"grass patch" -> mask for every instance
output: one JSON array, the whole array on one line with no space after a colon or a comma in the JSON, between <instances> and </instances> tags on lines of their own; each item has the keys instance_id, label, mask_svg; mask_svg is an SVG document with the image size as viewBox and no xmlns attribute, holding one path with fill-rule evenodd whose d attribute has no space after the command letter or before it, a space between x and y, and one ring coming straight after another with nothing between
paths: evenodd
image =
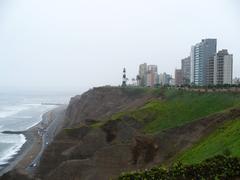
<instances>
[{"instance_id":1,"label":"grass patch","mask_svg":"<svg viewBox=\"0 0 240 180\"><path fill-rule=\"evenodd\" d=\"M150 94L157 89L153 88L139 87L125 87L127 88L122 88L122 92L128 95L128 97L134 97L144 95Z\"/></svg>"},{"instance_id":2,"label":"grass patch","mask_svg":"<svg viewBox=\"0 0 240 180\"><path fill-rule=\"evenodd\" d=\"M186 164L198 163L210 157L221 154L225 154L229 155L230 154L234 156L240 157L240 119L239 119L227 122L213 133L201 141L191 148L186 151L178 158L176 159Z\"/></svg>"},{"instance_id":3,"label":"grass patch","mask_svg":"<svg viewBox=\"0 0 240 180\"><path fill-rule=\"evenodd\" d=\"M145 124L144 132L148 133L153 133L158 132L162 130L179 126L202 117L204 117L217 112L225 110L225 109L239 105L240 95L229 93L205 93L189 92L171 89L162 92L162 89L152 89L152 93L159 93L163 93L164 100L153 100L142 107L136 110L132 110L118 113L112 116L112 120L120 119L124 116L129 116Z\"/></svg>"}]
</instances>

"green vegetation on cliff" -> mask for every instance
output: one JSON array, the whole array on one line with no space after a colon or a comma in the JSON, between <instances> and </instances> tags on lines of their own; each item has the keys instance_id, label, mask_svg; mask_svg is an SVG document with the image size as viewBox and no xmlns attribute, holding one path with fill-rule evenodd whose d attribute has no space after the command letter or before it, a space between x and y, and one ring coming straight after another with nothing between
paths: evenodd
<instances>
[{"instance_id":1,"label":"green vegetation on cliff","mask_svg":"<svg viewBox=\"0 0 240 180\"><path fill-rule=\"evenodd\" d=\"M198 163L207 158L220 154L230 154L234 156L240 157L240 119L230 121L226 123L222 126L217 129L217 130L207 137L206 137L198 143L191 148L187 150L181 155L179 156L178 160L186 164Z\"/></svg>"},{"instance_id":2,"label":"green vegetation on cliff","mask_svg":"<svg viewBox=\"0 0 240 180\"><path fill-rule=\"evenodd\" d=\"M239 173L238 169L233 171L231 169L236 168L240 168L239 159L230 157L217 156L215 160L213 157L217 155L232 155L240 158L240 134L238 133L240 129L240 94L227 92L193 92L168 88L126 88L102 89L100 88L86 94L85 101L77 99L70 111L77 122L83 121L86 126L77 126L77 124L65 130L66 137L75 140L86 140L93 152L108 150L104 157L114 151L105 148L105 143L108 144L117 149L119 145L123 145L127 150L109 158L114 162L111 158L120 157L122 153L128 157L124 163L124 171L133 168L128 167L129 159L136 167L149 167L150 163L153 165L168 164L172 162L180 161L184 165L178 164L174 165L169 168L158 167L145 171L129 173L120 177L120 179L156 179L160 177L163 179L197 179L213 177L212 179L217 178L233 177ZM67 157L81 158L86 156L81 143L67 152L71 154ZM99 149L95 147L96 141L91 140L100 137L101 145ZM102 154L96 153L90 156L95 158ZM207 158L213 158L209 161ZM121 166L118 169L120 173ZM224 167L220 166L224 163Z\"/></svg>"},{"instance_id":3,"label":"green vegetation on cliff","mask_svg":"<svg viewBox=\"0 0 240 180\"><path fill-rule=\"evenodd\" d=\"M239 105L240 95L229 93L202 93L192 92L173 90L164 90L160 89L151 92L157 94L162 94L163 98L161 99L154 99L149 102L142 107L136 109L118 113L111 117L112 120L120 119L125 116L131 117L143 123L145 132L149 133L153 133L158 132L162 130L179 126L189 122L209 115L218 112L225 110L225 109Z\"/></svg>"},{"instance_id":4,"label":"green vegetation on cliff","mask_svg":"<svg viewBox=\"0 0 240 180\"><path fill-rule=\"evenodd\" d=\"M174 161L179 163L173 165L167 168L165 167L158 166L148 170L127 173L122 175L119 179L123 180L134 179L231 179L240 176L240 160L233 157L240 157L240 120L238 115L238 118L225 122L224 124L220 123L211 131L209 135L204 134L194 145L177 155ZM210 93L203 93L172 90L165 90L162 99L154 99L147 103L142 107L137 109L119 113L112 117L115 119L120 119L126 116L131 117L143 123L145 132L150 133L156 133L171 128L179 127L185 124L216 113L223 112L219 118L226 115L230 112L232 112L232 107L239 108L240 104L240 95L232 93L222 93L218 92ZM230 115L229 119L233 119Z\"/></svg>"},{"instance_id":5,"label":"green vegetation on cliff","mask_svg":"<svg viewBox=\"0 0 240 180\"><path fill-rule=\"evenodd\" d=\"M133 172L123 174L117 179L122 180L154 180L158 179L169 180L175 180L182 179L180 180L199 179L237 179L240 175L240 160L237 158L221 156L217 156L212 158L198 164L190 165L184 165L180 163L175 164L172 166L168 168L160 167L155 167L151 169L143 171Z\"/></svg>"}]
</instances>

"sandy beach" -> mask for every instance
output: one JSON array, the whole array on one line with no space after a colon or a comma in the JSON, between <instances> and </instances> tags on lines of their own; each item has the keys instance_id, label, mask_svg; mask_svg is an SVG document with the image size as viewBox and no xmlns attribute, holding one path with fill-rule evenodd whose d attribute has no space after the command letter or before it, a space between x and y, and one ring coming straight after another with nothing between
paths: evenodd
<instances>
[{"instance_id":1,"label":"sandy beach","mask_svg":"<svg viewBox=\"0 0 240 180\"><path fill-rule=\"evenodd\" d=\"M32 165L39 162L42 154L47 145L51 143L56 134L58 133L61 128L63 124L66 106L67 105L61 105L56 108L45 113L42 117L42 121L37 124L26 131L20 132L10 132L13 133L18 134L22 134L25 136L26 140L25 144L23 145L18 153L10 159L8 164L0 170L0 176L14 169L18 170L19 171L24 174L33 174L34 172Z\"/></svg>"}]
</instances>

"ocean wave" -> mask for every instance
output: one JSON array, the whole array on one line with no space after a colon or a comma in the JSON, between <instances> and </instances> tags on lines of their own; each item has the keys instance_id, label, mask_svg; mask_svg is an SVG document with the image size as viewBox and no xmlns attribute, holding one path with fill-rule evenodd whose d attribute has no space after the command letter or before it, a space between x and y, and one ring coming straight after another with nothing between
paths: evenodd
<instances>
[{"instance_id":1,"label":"ocean wave","mask_svg":"<svg viewBox=\"0 0 240 180\"><path fill-rule=\"evenodd\" d=\"M26 103L28 104L24 103L26 104L15 105L11 105L0 107L0 118L4 118L12 116L18 114L19 112L27 110L32 108L36 108L40 106L42 106L42 104L38 103ZM27 119L32 117L26 116L20 116L19 118Z\"/></svg>"},{"instance_id":2,"label":"ocean wave","mask_svg":"<svg viewBox=\"0 0 240 180\"><path fill-rule=\"evenodd\" d=\"M41 106L43 104L39 103L28 103L24 105L34 107L37 106Z\"/></svg>"},{"instance_id":3,"label":"ocean wave","mask_svg":"<svg viewBox=\"0 0 240 180\"><path fill-rule=\"evenodd\" d=\"M32 116L14 116L14 118L21 119L30 119L34 117Z\"/></svg>"},{"instance_id":4,"label":"ocean wave","mask_svg":"<svg viewBox=\"0 0 240 180\"><path fill-rule=\"evenodd\" d=\"M29 109L30 107L23 104L23 105L5 106L0 108L0 118L5 118L16 114L22 111Z\"/></svg>"},{"instance_id":5,"label":"ocean wave","mask_svg":"<svg viewBox=\"0 0 240 180\"><path fill-rule=\"evenodd\" d=\"M8 138L5 140L1 138L1 139L0 143L11 144L13 145L11 146L9 146L11 147L6 149L1 153L0 158L0 165L2 165L7 164L10 159L19 152L19 151L26 141L26 139L24 135L22 134L18 135L14 135L19 137L12 138ZM13 136L12 134L11 136ZM2 134L1 135L2 137Z\"/></svg>"}]
</instances>

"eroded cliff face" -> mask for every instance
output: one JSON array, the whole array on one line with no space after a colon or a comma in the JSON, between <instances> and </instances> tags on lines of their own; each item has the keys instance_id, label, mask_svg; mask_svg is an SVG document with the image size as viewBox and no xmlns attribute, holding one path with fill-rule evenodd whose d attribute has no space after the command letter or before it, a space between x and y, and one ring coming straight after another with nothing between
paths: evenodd
<instances>
[{"instance_id":1,"label":"eroded cliff face","mask_svg":"<svg viewBox=\"0 0 240 180\"><path fill-rule=\"evenodd\" d=\"M62 132L49 147L43 156L39 170L39 178L55 180L76 179L103 180L116 177L123 172L140 168L150 167L160 162L155 157L159 152L158 146L155 142L157 141L153 137L144 135L139 132L138 129L141 125L133 119L132 120L128 119L127 121L124 120L110 121L99 128L92 128L85 126L80 127L77 131L72 134L70 133Z\"/></svg>"},{"instance_id":2,"label":"eroded cliff face","mask_svg":"<svg viewBox=\"0 0 240 180\"><path fill-rule=\"evenodd\" d=\"M153 135L147 135L141 132L141 125L134 119L127 118L111 121L109 121L99 128L92 128L85 126L81 127L72 134L66 133L60 134L53 144L49 146L43 157L39 171L40 177L44 179L59 180L71 179L104 180L118 177L123 172L134 170L150 168L163 163L167 163L178 153L196 143L199 139L213 131L222 123L230 119L235 118L240 116L240 109L234 109L226 113L216 114L187 124L183 126L167 130L163 132Z\"/></svg>"},{"instance_id":3,"label":"eroded cliff face","mask_svg":"<svg viewBox=\"0 0 240 180\"><path fill-rule=\"evenodd\" d=\"M161 94L155 95L152 93L146 92L142 89L128 89L103 87L92 89L81 96L77 96L72 99L67 109L66 118L66 128L62 130L51 145L48 146L41 160L40 166L37 173L37 178L56 180L74 179L100 180L104 180L117 177L123 172L133 170L149 168L162 163L168 163L178 153L194 144L201 138L210 133L223 122L240 116L240 109L232 109L231 111L223 112L193 121L182 126L166 130L153 135L145 134L143 130L144 123L133 117L123 116L113 120L109 117L115 113L140 107L151 100L159 101L166 100ZM149 122L152 117L148 117Z\"/></svg>"},{"instance_id":4,"label":"eroded cliff face","mask_svg":"<svg viewBox=\"0 0 240 180\"><path fill-rule=\"evenodd\" d=\"M141 106L153 97L153 95L144 93L144 89L137 90L128 90L123 88L115 87L102 87L98 88L95 88L88 91L80 96L79 95L72 98L67 109L66 116L68 120L65 125L69 127L79 124L87 124L93 121L99 121L103 118L105 118L117 112L138 107Z\"/></svg>"},{"instance_id":5,"label":"eroded cliff face","mask_svg":"<svg viewBox=\"0 0 240 180\"><path fill-rule=\"evenodd\" d=\"M102 87L98 88L95 88L88 91L80 96L76 96L72 98L66 112L66 120L65 129L57 136L52 144L48 146L42 158L38 171L37 176L43 179L101 179L108 179L108 177L116 177L122 172L131 169L135 169L137 162L133 158L133 148L135 141L134 137L140 135L138 131L143 125L136 120L127 117L114 121L109 121L97 127L93 126L99 122L105 122L109 117L115 113L140 107L152 99L157 97L159 97L150 93L146 93L144 89L127 89L116 87ZM138 156L141 156L141 151Z\"/></svg>"}]
</instances>

